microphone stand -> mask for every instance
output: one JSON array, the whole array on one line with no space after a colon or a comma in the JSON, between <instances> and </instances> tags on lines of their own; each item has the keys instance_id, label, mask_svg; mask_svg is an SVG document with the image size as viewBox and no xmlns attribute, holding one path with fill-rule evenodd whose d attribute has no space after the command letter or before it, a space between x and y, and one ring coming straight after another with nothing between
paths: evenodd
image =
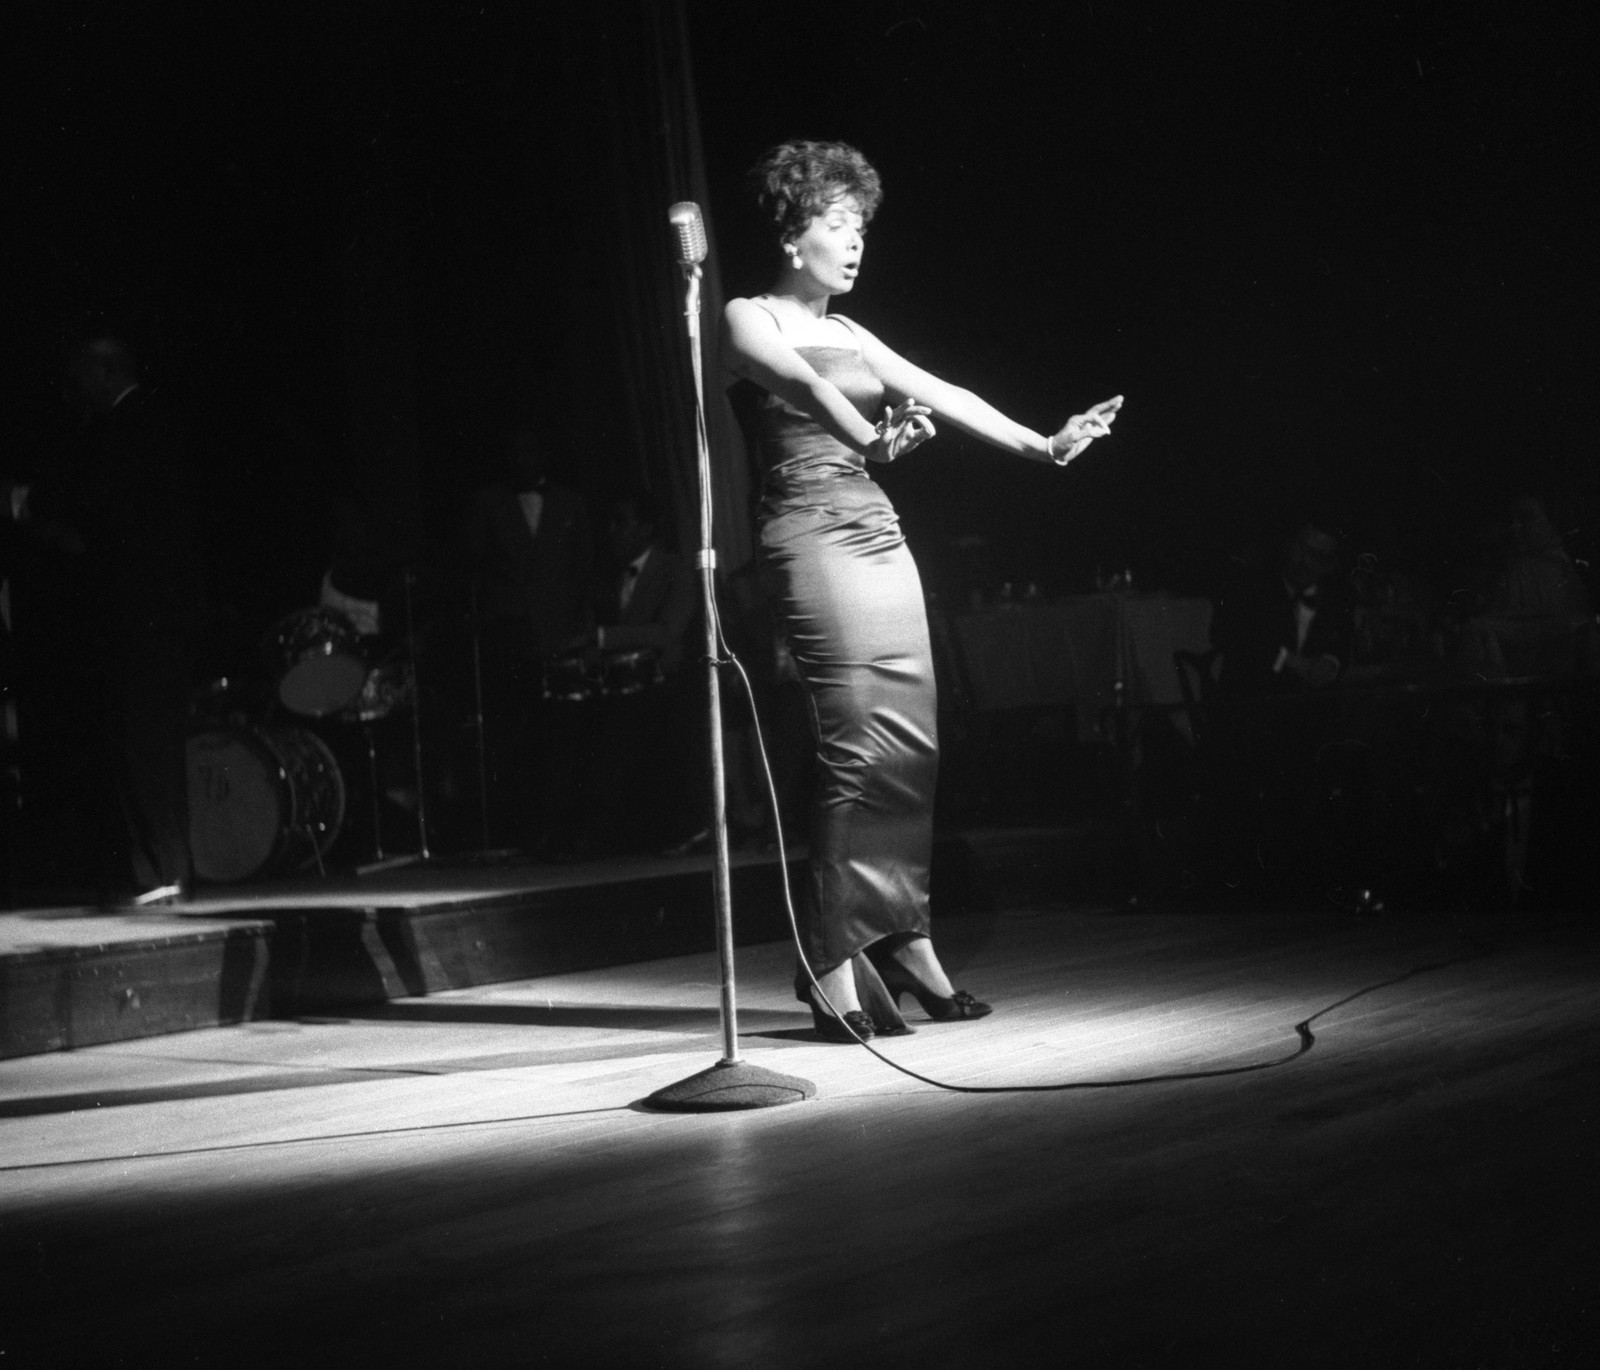
<instances>
[{"instance_id":1,"label":"microphone stand","mask_svg":"<svg viewBox=\"0 0 1600 1370\"><path fill-rule=\"evenodd\" d=\"M473 726L474 730L481 826L482 850L488 851L490 844L491 824L488 788L483 679L481 611L479 582L475 578L471 587L471 627L474 704Z\"/></svg>"},{"instance_id":2,"label":"microphone stand","mask_svg":"<svg viewBox=\"0 0 1600 1370\"><path fill-rule=\"evenodd\" d=\"M417 792L418 859L425 864L433 858L429 848L426 808L422 728L421 718L423 685L418 657L418 646L413 598L414 574L408 571L404 579L407 622L407 639L413 685L412 724L413 763Z\"/></svg>"},{"instance_id":3,"label":"microphone stand","mask_svg":"<svg viewBox=\"0 0 1600 1370\"><path fill-rule=\"evenodd\" d=\"M717 1111L750 1109L796 1102L815 1095L813 1083L750 1064L739 1057L729 851L726 818L725 775L718 668L720 664L715 591L715 554L712 531L713 506L709 449L706 429L700 323L700 286L703 270L687 246L679 258L685 279L685 318L693 371L696 422L700 547L695 561L701 583L709 731L712 817L714 843L713 885L721 979L721 1017L724 1055L714 1066L654 1092L643 1101L647 1106L670 1111ZM674 206L672 221L678 223L678 211L686 206ZM699 256L704 257L703 228Z\"/></svg>"}]
</instances>

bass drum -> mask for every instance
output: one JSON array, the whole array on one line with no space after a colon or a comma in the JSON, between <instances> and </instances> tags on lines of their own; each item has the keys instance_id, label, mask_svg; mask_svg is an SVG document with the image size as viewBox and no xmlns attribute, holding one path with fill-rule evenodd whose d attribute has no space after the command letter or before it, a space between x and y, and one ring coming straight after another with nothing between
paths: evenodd
<instances>
[{"instance_id":1,"label":"bass drum","mask_svg":"<svg viewBox=\"0 0 1600 1370\"><path fill-rule=\"evenodd\" d=\"M345 787L335 756L318 736L303 729L226 726L192 732L187 744L190 844L196 876L206 881L231 882L307 868L320 862L338 836L345 813Z\"/></svg>"}]
</instances>

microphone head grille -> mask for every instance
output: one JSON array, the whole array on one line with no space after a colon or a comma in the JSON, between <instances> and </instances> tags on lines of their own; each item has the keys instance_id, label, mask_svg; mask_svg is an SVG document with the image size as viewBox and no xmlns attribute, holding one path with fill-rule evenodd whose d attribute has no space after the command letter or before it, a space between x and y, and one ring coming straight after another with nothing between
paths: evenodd
<instances>
[{"instance_id":1,"label":"microphone head grille","mask_svg":"<svg viewBox=\"0 0 1600 1370\"><path fill-rule=\"evenodd\" d=\"M704 223L699 206L693 202L678 202L669 207L668 218L678 236L679 262L685 265L695 264L704 260L708 252L708 242Z\"/></svg>"}]
</instances>

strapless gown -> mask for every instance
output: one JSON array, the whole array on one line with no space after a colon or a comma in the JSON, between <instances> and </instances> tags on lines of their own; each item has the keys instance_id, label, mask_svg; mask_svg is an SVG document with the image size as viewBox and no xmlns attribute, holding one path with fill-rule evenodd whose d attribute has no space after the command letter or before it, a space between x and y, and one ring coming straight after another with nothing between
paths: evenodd
<instances>
[{"instance_id":1,"label":"strapless gown","mask_svg":"<svg viewBox=\"0 0 1600 1370\"><path fill-rule=\"evenodd\" d=\"M809 697L818 764L810 834L809 899L803 902L800 930L808 959L817 975L856 959L858 985L866 969L863 949L888 937L901 941L928 934L933 801L938 764L935 681L921 580L887 495L866 473L864 460L809 418L747 380L729 392L763 472L759 542L765 581ZM799 347L800 355L872 421L882 414L885 391L854 348Z\"/></svg>"}]
</instances>

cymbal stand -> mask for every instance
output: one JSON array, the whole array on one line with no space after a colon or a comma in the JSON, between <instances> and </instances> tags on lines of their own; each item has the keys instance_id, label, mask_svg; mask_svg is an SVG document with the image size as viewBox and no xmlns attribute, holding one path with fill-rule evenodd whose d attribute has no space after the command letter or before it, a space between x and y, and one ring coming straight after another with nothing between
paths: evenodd
<instances>
[{"instance_id":1,"label":"cymbal stand","mask_svg":"<svg viewBox=\"0 0 1600 1370\"><path fill-rule=\"evenodd\" d=\"M491 833L487 768L486 727L483 685L482 650L482 636L480 614L480 585L475 579L471 588L471 631L474 703L473 727L475 742L480 809L482 848L486 851L490 848Z\"/></svg>"},{"instance_id":2,"label":"cymbal stand","mask_svg":"<svg viewBox=\"0 0 1600 1370\"><path fill-rule=\"evenodd\" d=\"M414 574L408 570L404 578L407 625L407 644L412 674L412 730L413 756L417 798L418 858L424 862L431 860L428 840L421 717L422 684L419 667L413 598Z\"/></svg>"},{"instance_id":3,"label":"cymbal stand","mask_svg":"<svg viewBox=\"0 0 1600 1370\"><path fill-rule=\"evenodd\" d=\"M428 864L432 859L428 843L421 715L421 687L413 597L414 573L407 569L404 576L407 657L411 672L411 725L418 833L418 851L384 858L381 841L381 810L375 746L369 722L363 724L368 747L369 769L372 786L375 854L373 862L356 868L358 876L419 863Z\"/></svg>"},{"instance_id":4,"label":"cymbal stand","mask_svg":"<svg viewBox=\"0 0 1600 1370\"><path fill-rule=\"evenodd\" d=\"M372 864L362 869L374 869L387 865L382 843L381 797L379 786L376 740L371 719L363 718L360 723L366 753L371 804L373 853Z\"/></svg>"}]
</instances>

